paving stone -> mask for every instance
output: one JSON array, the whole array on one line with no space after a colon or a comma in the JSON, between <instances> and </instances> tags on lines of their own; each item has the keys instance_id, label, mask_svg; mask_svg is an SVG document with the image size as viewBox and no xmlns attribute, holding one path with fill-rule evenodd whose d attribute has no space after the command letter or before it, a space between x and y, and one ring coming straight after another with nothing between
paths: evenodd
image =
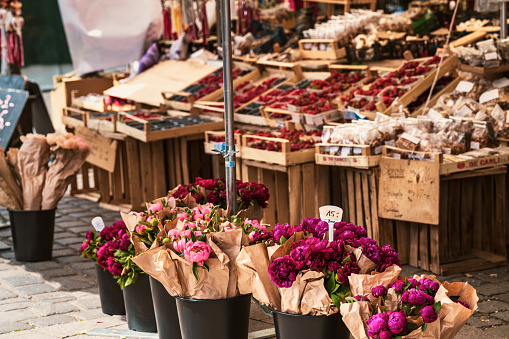
<instances>
[{"instance_id":1,"label":"paving stone","mask_svg":"<svg viewBox=\"0 0 509 339\"><path fill-rule=\"evenodd\" d=\"M22 295L33 295L50 292L53 292L57 290L56 288L48 284L37 284L39 285L34 285L24 286L17 289L16 291Z\"/></svg>"},{"instance_id":2,"label":"paving stone","mask_svg":"<svg viewBox=\"0 0 509 339\"><path fill-rule=\"evenodd\" d=\"M1 238L8 237L12 235L12 231L9 229L3 229L5 230L0 230L0 236Z\"/></svg>"},{"instance_id":3,"label":"paving stone","mask_svg":"<svg viewBox=\"0 0 509 339\"><path fill-rule=\"evenodd\" d=\"M1 263L0 264L0 271L2 271L11 270L16 268L16 266L8 264L8 263L3 262Z\"/></svg>"},{"instance_id":4,"label":"paving stone","mask_svg":"<svg viewBox=\"0 0 509 339\"><path fill-rule=\"evenodd\" d=\"M86 320L100 318L105 316L101 309L92 309L84 311L83 311L76 313L70 314L75 317L79 320Z\"/></svg>"},{"instance_id":5,"label":"paving stone","mask_svg":"<svg viewBox=\"0 0 509 339\"><path fill-rule=\"evenodd\" d=\"M59 211L63 214L67 214L68 215L72 213L78 213L84 210L82 208L78 208L74 207L75 208L64 208L60 209L59 207Z\"/></svg>"},{"instance_id":6,"label":"paving stone","mask_svg":"<svg viewBox=\"0 0 509 339\"><path fill-rule=\"evenodd\" d=\"M493 313L498 311L502 311L509 310L509 304L505 302L502 302L494 300L488 300L490 301L486 301L478 303L478 312L481 313Z\"/></svg>"},{"instance_id":7,"label":"paving stone","mask_svg":"<svg viewBox=\"0 0 509 339\"><path fill-rule=\"evenodd\" d=\"M52 257L55 258L66 256L71 256L76 254L78 253L74 250L66 248L67 249L58 250L54 250L52 254Z\"/></svg>"},{"instance_id":8,"label":"paving stone","mask_svg":"<svg viewBox=\"0 0 509 339\"><path fill-rule=\"evenodd\" d=\"M32 299L21 297L16 296L16 297L8 299L0 300L0 306L3 305L26 302L30 301ZM1 306L0 309L1 311Z\"/></svg>"},{"instance_id":9,"label":"paving stone","mask_svg":"<svg viewBox=\"0 0 509 339\"><path fill-rule=\"evenodd\" d=\"M94 217L95 217L99 215L97 212L91 211L82 211L78 213L71 213L68 215L76 218L88 220L89 223Z\"/></svg>"},{"instance_id":10,"label":"paving stone","mask_svg":"<svg viewBox=\"0 0 509 339\"><path fill-rule=\"evenodd\" d=\"M497 318L501 319L507 322L509 322L509 311L505 311L501 312L494 313L491 315Z\"/></svg>"},{"instance_id":11,"label":"paving stone","mask_svg":"<svg viewBox=\"0 0 509 339\"><path fill-rule=\"evenodd\" d=\"M54 241L62 245L79 244L81 245L85 239L84 239L81 237L76 237L74 234L73 236L65 238L61 238Z\"/></svg>"},{"instance_id":12,"label":"paving stone","mask_svg":"<svg viewBox=\"0 0 509 339\"><path fill-rule=\"evenodd\" d=\"M26 320L34 317L34 314L28 310L12 310L14 311L10 311L0 312L0 327L1 327L3 323L7 323Z\"/></svg>"},{"instance_id":13,"label":"paving stone","mask_svg":"<svg viewBox=\"0 0 509 339\"><path fill-rule=\"evenodd\" d=\"M79 311L79 308L76 306L67 302L59 302L61 303L57 303L45 304L33 307L32 308L33 311L43 317L50 316L58 314L62 314L67 313Z\"/></svg>"},{"instance_id":14,"label":"paving stone","mask_svg":"<svg viewBox=\"0 0 509 339\"><path fill-rule=\"evenodd\" d=\"M252 319L260 321L267 321L271 322L272 320L272 318L268 316L261 310L259 306L258 306L254 303L252 303L251 306L250 315L250 319Z\"/></svg>"},{"instance_id":15,"label":"paving stone","mask_svg":"<svg viewBox=\"0 0 509 339\"><path fill-rule=\"evenodd\" d=\"M43 327L60 324L75 322L74 318L68 315L53 315L51 316L33 319L27 322L31 324L38 327Z\"/></svg>"},{"instance_id":16,"label":"paving stone","mask_svg":"<svg viewBox=\"0 0 509 339\"><path fill-rule=\"evenodd\" d=\"M486 315L480 315L478 316L472 316L467 322L467 324L478 328L485 328L500 325L505 323L500 319Z\"/></svg>"},{"instance_id":17,"label":"paving stone","mask_svg":"<svg viewBox=\"0 0 509 339\"><path fill-rule=\"evenodd\" d=\"M87 261L89 262L82 262L72 263L71 262L70 267L75 270L80 271L88 269L94 269L94 267L95 263L91 260Z\"/></svg>"},{"instance_id":18,"label":"paving stone","mask_svg":"<svg viewBox=\"0 0 509 339\"><path fill-rule=\"evenodd\" d=\"M22 286L31 285L44 283L44 280L36 276L30 275L26 276L24 276L7 278L3 279L7 284L13 287L17 287Z\"/></svg>"},{"instance_id":19,"label":"paving stone","mask_svg":"<svg viewBox=\"0 0 509 339\"><path fill-rule=\"evenodd\" d=\"M0 241L0 251L10 250L11 249L11 245L9 245L2 241Z\"/></svg>"},{"instance_id":20,"label":"paving stone","mask_svg":"<svg viewBox=\"0 0 509 339\"><path fill-rule=\"evenodd\" d=\"M56 233L55 232L54 237L55 241L59 239L63 239L73 237L75 237L75 234L67 231L64 232Z\"/></svg>"},{"instance_id":21,"label":"paving stone","mask_svg":"<svg viewBox=\"0 0 509 339\"><path fill-rule=\"evenodd\" d=\"M73 293L60 291L58 292L54 292L41 294L33 296L33 299L41 302L50 303L55 303L69 301L75 301L76 297L71 294Z\"/></svg>"},{"instance_id":22,"label":"paving stone","mask_svg":"<svg viewBox=\"0 0 509 339\"><path fill-rule=\"evenodd\" d=\"M256 320L250 320L249 325L249 332L257 331L266 329L275 327L274 326L274 324Z\"/></svg>"},{"instance_id":23,"label":"paving stone","mask_svg":"<svg viewBox=\"0 0 509 339\"><path fill-rule=\"evenodd\" d=\"M5 323L0 326L0 334L3 334L16 331L20 331L27 330L32 328L32 326L27 324L28 323L20 322L13 322L11 323Z\"/></svg>"},{"instance_id":24,"label":"paving stone","mask_svg":"<svg viewBox=\"0 0 509 339\"><path fill-rule=\"evenodd\" d=\"M79 253L81 253L81 248L82 244L80 243L74 243L76 244L72 244L68 245L68 247L74 250Z\"/></svg>"},{"instance_id":25,"label":"paving stone","mask_svg":"<svg viewBox=\"0 0 509 339\"><path fill-rule=\"evenodd\" d=\"M59 257L55 259L58 262L64 264L68 264L76 262L81 262L90 261L90 259L81 257L80 258L79 254L74 254L76 255L73 255L65 257Z\"/></svg>"},{"instance_id":26,"label":"paving stone","mask_svg":"<svg viewBox=\"0 0 509 339\"><path fill-rule=\"evenodd\" d=\"M11 270L1 271L0 272L0 279L4 279L13 277L17 277L30 275L30 273L23 270L16 269L16 267L15 266L11 266Z\"/></svg>"},{"instance_id":27,"label":"paving stone","mask_svg":"<svg viewBox=\"0 0 509 339\"><path fill-rule=\"evenodd\" d=\"M454 338L457 339L464 339L483 338L496 339L500 339L503 338L497 335L492 336L488 336L485 330L480 329L473 326L465 325L458 333Z\"/></svg>"},{"instance_id":28,"label":"paving stone","mask_svg":"<svg viewBox=\"0 0 509 339\"><path fill-rule=\"evenodd\" d=\"M22 267L30 271L42 271L51 269L60 268L63 266L53 261L44 261L42 262L36 262L26 263L22 265Z\"/></svg>"},{"instance_id":29,"label":"paving stone","mask_svg":"<svg viewBox=\"0 0 509 339\"><path fill-rule=\"evenodd\" d=\"M8 311L21 310L38 305L37 302L26 300L27 301L13 303L5 304L1 306L2 311Z\"/></svg>"},{"instance_id":30,"label":"paving stone","mask_svg":"<svg viewBox=\"0 0 509 339\"><path fill-rule=\"evenodd\" d=\"M57 277L60 277L72 275L76 275L76 271L70 268L70 267L65 266L60 268L48 270L40 272L41 276L45 279L47 280L51 280Z\"/></svg>"},{"instance_id":31,"label":"paving stone","mask_svg":"<svg viewBox=\"0 0 509 339\"><path fill-rule=\"evenodd\" d=\"M17 296L13 293L4 289L0 289L0 300L3 300L13 298Z\"/></svg>"},{"instance_id":32,"label":"paving stone","mask_svg":"<svg viewBox=\"0 0 509 339\"><path fill-rule=\"evenodd\" d=\"M100 308L101 304L99 296L95 296L97 297L94 297L78 299L72 302L75 304L79 307L86 310Z\"/></svg>"},{"instance_id":33,"label":"paving stone","mask_svg":"<svg viewBox=\"0 0 509 339\"><path fill-rule=\"evenodd\" d=\"M91 226L79 226L81 227L76 227L68 228L68 232L69 231L73 232L77 234L85 233L89 231L93 230Z\"/></svg>"},{"instance_id":34,"label":"paving stone","mask_svg":"<svg viewBox=\"0 0 509 339\"><path fill-rule=\"evenodd\" d=\"M73 220L71 221L67 221L57 222L57 225L65 229L70 229L68 228L75 227L84 226L82 221L80 220Z\"/></svg>"},{"instance_id":35,"label":"paving stone","mask_svg":"<svg viewBox=\"0 0 509 339\"><path fill-rule=\"evenodd\" d=\"M81 276L68 276L64 277L59 277L52 280L58 283L64 291L71 291L84 289L96 286L96 282L90 278L88 278Z\"/></svg>"},{"instance_id":36,"label":"paving stone","mask_svg":"<svg viewBox=\"0 0 509 339\"><path fill-rule=\"evenodd\" d=\"M509 325L504 325L500 326L494 327L484 330L485 335L484 338L488 338L492 339L497 338L506 338L508 337L509 329Z\"/></svg>"},{"instance_id":37,"label":"paving stone","mask_svg":"<svg viewBox=\"0 0 509 339\"><path fill-rule=\"evenodd\" d=\"M481 292L485 295L490 296L497 294L505 293L509 291L509 284L505 283L506 284L483 284L479 289L483 291Z\"/></svg>"}]
</instances>

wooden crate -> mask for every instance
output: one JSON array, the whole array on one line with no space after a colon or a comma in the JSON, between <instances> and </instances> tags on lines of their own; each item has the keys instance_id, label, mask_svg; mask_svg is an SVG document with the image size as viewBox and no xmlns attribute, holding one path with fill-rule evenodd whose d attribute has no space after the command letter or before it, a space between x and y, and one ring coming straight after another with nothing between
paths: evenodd
<instances>
[{"instance_id":1,"label":"wooden crate","mask_svg":"<svg viewBox=\"0 0 509 339\"><path fill-rule=\"evenodd\" d=\"M304 0L304 7L307 7L309 4L309 2L313 2L324 3L328 4L327 11L327 16L329 17L333 15L334 13L333 9L333 5L340 5L344 6L344 12L349 13L352 5L357 6L369 5L371 11L376 11L376 0Z\"/></svg>"},{"instance_id":2,"label":"wooden crate","mask_svg":"<svg viewBox=\"0 0 509 339\"><path fill-rule=\"evenodd\" d=\"M84 111L79 110L74 108L67 107L63 109L63 114L61 118L62 124L63 124L67 127L73 128L78 127L85 127L86 125L86 121L87 117Z\"/></svg>"},{"instance_id":3,"label":"wooden crate","mask_svg":"<svg viewBox=\"0 0 509 339\"><path fill-rule=\"evenodd\" d=\"M205 118L210 120L210 122L183 127L161 130L152 130L151 127L154 121L138 118L128 113L123 112L119 112L119 118L116 125L118 131L143 142L147 142L160 140L202 133L208 130L214 130L224 128L224 122L221 118L209 116L202 116ZM129 126L129 123L120 122L120 117L126 117L132 120L143 124L143 129L139 129ZM168 117L184 116L187 114L178 112Z\"/></svg>"},{"instance_id":4,"label":"wooden crate","mask_svg":"<svg viewBox=\"0 0 509 339\"><path fill-rule=\"evenodd\" d=\"M270 164L263 162L242 159L242 180L250 182L254 181L262 183L269 189L270 197L268 208L264 209L263 222L274 225L276 223L290 223L291 225L300 224L304 218L313 217L319 217L318 207L328 204L329 180L329 175L326 168L312 163L308 163L291 166L285 166Z\"/></svg>"},{"instance_id":5,"label":"wooden crate","mask_svg":"<svg viewBox=\"0 0 509 339\"><path fill-rule=\"evenodd\" d=\"M345 167L368 169L379 165L381 154L381 148L376 150L369 146L365 145L346 145L327 143L314 144L316 149L315 158L315 162L320 165L340 166ZM353 152L359 155L347 156L342 156L326 154L324 150L327 147L337 147L340 149L344 147L352 149L353 147Z\"/></svg>"},{"instance_id":6,"label":"wooden crate","mask_svg":"<svg viewBox=\"0 0 509 339\"><path fill-rule=\"evenodd\" d=\"M314 162L315 149L310 149L302 150L291 152L290 149L291 142L289 140L278 138L257 136L253 135L242 135L242 158L248 160L252 160L285 166L289 166L294 165L311 162ZM281 144L282 152L269 151L265 150L257 149L250 147L248 139L252 141L257 140L261 140L270 141Z\"/></svg>"},{"instance_id":7,"label":"wooden crate","mask_svg":"<svg viewBox=\"0 0 509 339\"><path fill-rule=\"evenodd\" d=\"M346 49L338 46L338 41L334 39L300 39L299 42L299 48L301 55L303 59L316 59L335 60L343 58L346 56Z\"/></svg>"}]
</instances>

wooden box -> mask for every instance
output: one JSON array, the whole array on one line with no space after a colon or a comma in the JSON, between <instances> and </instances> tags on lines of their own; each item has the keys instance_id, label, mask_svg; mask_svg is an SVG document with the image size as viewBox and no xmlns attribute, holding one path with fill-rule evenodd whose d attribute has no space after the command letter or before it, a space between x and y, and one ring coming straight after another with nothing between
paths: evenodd
<instances>
[{"instance_id":1,"label":"wooden box","mask_svg":"<svg viewBox=\"0 0 509 339\"><path fill-rule=\"evenodd\" d=\"M301 55L303 59L318 59L335 60L343 58L346 56L346 51L344 47L338 47L338 41L334 39L300 39L299 42L299 47Z\"/></svg>"},{"instance_id":2,"label":"wooden box","mask_svg":"<svg viewBox=\"0 0 509 339\"><path fill-rule=\"evenodd\" d=\"M345 145L326 143L322 143L318 144L315 144L316 149L315 162L320 165L340 166L345 167L369 169L369 168L378 166L381 158L381 146L379 151L371 148L370 146L364 145ZM343 148L353 149L354 155L343 156L326 154L325 148L336 147L340 150Z\"/></svg>"}]
</instances>

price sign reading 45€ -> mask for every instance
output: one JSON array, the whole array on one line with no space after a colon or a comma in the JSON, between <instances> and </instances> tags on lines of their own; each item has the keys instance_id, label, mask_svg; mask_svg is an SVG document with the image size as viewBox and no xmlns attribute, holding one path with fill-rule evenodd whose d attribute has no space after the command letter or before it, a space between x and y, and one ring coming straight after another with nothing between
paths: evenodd
<instances>
[{"instance_id":1,"label":"price sign reading 45\u20ac","mask_svg":"<svg viewBox=\"0 0 509 339\"><path fill-rule=\"evenodd\" d=\"M329 241L333 241L334 227L334 223L338 222L342 220L343 212L343 211L340 207L328 205L329 206L323 206L319 208L320 218L322 220L328 223L329 225Z\"/></svg>"}]
</instances>

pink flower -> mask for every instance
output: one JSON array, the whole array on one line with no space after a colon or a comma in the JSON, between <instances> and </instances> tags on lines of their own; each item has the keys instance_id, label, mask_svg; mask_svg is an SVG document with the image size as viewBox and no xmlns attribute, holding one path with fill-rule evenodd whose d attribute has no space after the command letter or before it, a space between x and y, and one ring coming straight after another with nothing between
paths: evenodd
<instances>
[{"instance_id":1,"label":"pink flower","mask_svg":"<svg viewBox=\"0 0 509 339\"><path fill-rule=\"evenodd\" d=\"M197 241L195 242L188 242L185 247L184 254L186 260L190 262L196 262L199 266L203 266L204 261L208 259L211 251L211 248L205 243L201 241Z\"/></svg>"},{"instance_id":2,"label":"pink flower","mask_svg":"<svg viewBox=\"0 0 509 339\"><path fill-rule=\"evenodd\" d=\"M151 222L155 217L152 215L150 215L149 217L148 215L147 222Z\"/></svg>"},{"instance_id":3,"label":"pink flower","mask_svg":"<svg viewBox=\"0 0 509 339\"><path fill-rule=\"evenodd\" d=\"M406 315L404 311L400 311L398 312L392 312L389 316L388 323L387 321L388 325L390 331L395 334L399 334L403 333L406 329L407 323Z\"/></svg>"},{"instance_id":4,"label":"pink flower","mask_svg":"<svg viewBox=\"0 0 509 339\"><path fill-rule=\"evenodd\" d=\"M135 227L135 231L140 234L142 234L144 231L146 227L145 225L140 225Z\"/></svg>"},{"instance_id":5,"label":"pink flower","mask_svg":"<svg viewBox=\"0 0 509 339\"><path fill-rule=\"evenodd\" d=\"M421 311L421 315L425 323L431 323L437 320L438 319L438 315L437 315L433 306L425 306Z\"/></svg>"},{"instance_id":6,"label":"pink flower","mask_svg":"<svg viewBox=\"0 0 509 339\"><path fill-rule=\"evenodd\" d=\"M224 231L227 232L234 231L234 229L228 226L226 226L225 228L224 226Z\"/></svg>"},{"instance_id":7,"label":"pink flower","mask_svg":"<svg viewBox=\"0 0 509 339\"><path fill-rule=\"evenodd\" d=\"M193 218L194 221L203 219L203 215L201 214L195 214Z\"/></svg>"},{"instance_id":8,"label":"pink flower","mask_svg":"<svg viewBox=\"0 0 509 339\"><path fill-rule=\"evenodd\" d=\"M179 213L178 212L177 217L180 221L184 221L187 217L187 214L185 213Z\"/></svg>"},{"instance_id":9,"label":"pink flower","mask_svg":"<svg viewBox=\"0 0 509 339\"><path fill-rule=\"evenodd\" d=\"M162 204L159 202L155 204L153 204L153 205L149 207L149 210L154 213L155 213L162 210L163 208Z\"/></svg>"},{"instance_id":10,"label":"pink flower","mask_svg":"<svg viewBox=\"0 0 509 339\"><path fill-rule=\"evenodd\" d=\"M186 240L183 238L177 242L173 242L173 246L176 252L183 253L186 247Z\"/></svg>"},{"instance_id":11,"label":"pink flower","mask_svg":"<svg viewBox=\"0 0 509 339\"><path fill-rule=\"evenodd\" d=\"M201 214L206 215L206 214L210 214L210 210L207 208L202 208L201 210Z\"/></svg>"},{"instance_id":12,"label":"pink flower","mask_svg":"<svg viewBox=\"0 0 509 339\"><path fill-rule=\"evenodd\" d=\"M256 232L250 232L248 236L250 241L254 243L255 242L255 238Z\"/></svg>"},{"instance_id":13,"label":"pink flower","mask_svg":"<svg viewBox=\"0 0 509 339\"><path fill-rule=\"evenodd\" d=\"M175 229L171 229L168 233L168 237L172 240L174 240L178 238L181 234L181 230L174 228Z\"/></svg>"}]
</instances>

